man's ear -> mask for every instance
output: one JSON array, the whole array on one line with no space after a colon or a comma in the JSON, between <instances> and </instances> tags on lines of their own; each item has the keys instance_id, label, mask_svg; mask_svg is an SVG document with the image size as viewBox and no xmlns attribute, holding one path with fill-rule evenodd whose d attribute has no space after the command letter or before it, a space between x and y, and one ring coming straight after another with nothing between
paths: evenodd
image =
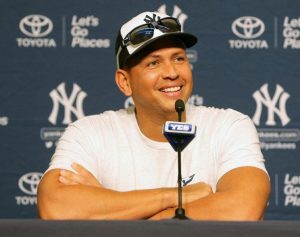
<instances>
[{"instance_id":1,"label":"man's ear","mask_svg":"<svg viewBox=\"0 0 300 237\"><path fill-rule=\"evenodd\" d=\"M117 69L116 73L115 74L115 81L118 87L125 96L130 96L132 95L132 91L129 78L129 75L127 71L121 69Z\"/></svg>"}]
</instances>

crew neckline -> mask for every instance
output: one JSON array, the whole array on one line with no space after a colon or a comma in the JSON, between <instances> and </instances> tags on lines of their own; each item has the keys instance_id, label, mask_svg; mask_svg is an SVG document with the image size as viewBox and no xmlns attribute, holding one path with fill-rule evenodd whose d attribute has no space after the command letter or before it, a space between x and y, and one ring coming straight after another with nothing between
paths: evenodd
<instances>
[{"instance_id":1,"label":"crew neckline","mask_svg":"<svg viewBox=\"0 0 300 237\"><path fill-rule=\"evenodd\" d=\"M138 135L142 141L143 143L152 148L157 149L165 150L170 148L173 149L169 143L170 142L161 142L153 140L144 135L140 129L138 125L136 116L135 112L135 108L133 105L130 109L132 113L131 114L133 117L133 122L136 129L135 130ZM185 106L186 107L187 117L190 122L190 111L191 107L187 102Z\"/></svg>"}]
</instances>

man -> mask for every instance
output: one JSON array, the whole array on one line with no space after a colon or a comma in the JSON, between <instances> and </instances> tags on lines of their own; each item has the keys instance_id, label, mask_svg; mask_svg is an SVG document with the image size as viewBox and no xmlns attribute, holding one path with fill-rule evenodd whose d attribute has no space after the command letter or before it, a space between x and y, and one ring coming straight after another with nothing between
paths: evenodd
<instances>
[{"instance_id":1,"label":"man","mask_svg":"<svg viewBox=\"0 0 300 237\"><path fill-rule=\"evenodd\" d=\"M185 49L194 45L198 41L195 36L182 32L180 25L176 19L160 13L144 12L127 22L121 27L116 43L117 70L115 79L120 90L127 96L132 96L135 105L127 110L109 111L99 115L89 116L70 125L61 138L48 170L39 184L38 193L38 207L41 218L48 219L150 219L157 220L173 217L177 204L177 156L162 133L163 124L167 121L178 121L174 105L177 99L181 99L186 103L191 94L193 83L191 71ZM263 218L270 191L269 179L265 169L256 131L250 119L237 111L193 106L186 104L186 110L182 116L182 120L197 125L197 136L182 153L182 172L184 179L183 198L183 206L189 218L199 220L259 220Z\"/></svg>"}]
</instances>

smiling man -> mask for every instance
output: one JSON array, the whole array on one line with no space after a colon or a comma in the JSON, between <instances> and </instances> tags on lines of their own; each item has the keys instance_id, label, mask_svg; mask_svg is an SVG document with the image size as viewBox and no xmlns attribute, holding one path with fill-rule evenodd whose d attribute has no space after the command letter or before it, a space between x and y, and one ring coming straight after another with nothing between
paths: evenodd
<instances>
[{"instance_id":1,"label":"smiling man","mask_svg":"<svg viewBox=\"0 0 300 237\"><path fill-rule=\"evenodd\" d=\"M182 32L178 19L155 12L144 12L133 18L122 26L116 41L116 51L117 67L115 81L122 93L133 98L134 107L117 111L107 111L98 115L88 116L69 125L59 142L49 167L39 185L38 192L38 208L41 218L48 219L150 219L157 220L173 217L177 204L177 155L162 133L163 124L167 121L177 121L177 113L174 106L176 100L181 99L186 103L191 94L193 85L192 73L185 49L194 45L198 41L195 36ZM186 104L186 111L182 114L182 119L197 126L197 136L182 153L182 173L184 178L183 203L187 216L196 220L262 220L270 192L269 181L255 128L248 117L234 110L200 107Z\"/></svg>"}]
</instances>

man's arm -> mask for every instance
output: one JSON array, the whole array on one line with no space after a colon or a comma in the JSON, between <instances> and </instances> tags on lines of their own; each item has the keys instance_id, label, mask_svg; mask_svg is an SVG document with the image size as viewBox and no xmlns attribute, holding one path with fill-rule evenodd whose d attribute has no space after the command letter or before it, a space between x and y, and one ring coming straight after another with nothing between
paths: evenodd
<instances>
[{"instance_id":1,"label":"man's arm","mask_svg":"<svg viewBox=\"0 0 300 237\"><path fill-rule=\"evenodd\" d=\"M195 220L239 220L244 221L259 220L263 219L264 214L269 197L270 191L270 184L268 175L263 171L254 167L241 167L230 171L223 176L219 181L217 185L217 189L215 193L188 204L184 206L187 216ZM156 220L169 218L174 216L174 208L170 208L159 213L151 218L150 219Z\"/></svg>"},{"instance_id":2,"label":"man's arm","mask_svg":"<svg viewBox=\"0 0 300 237\"><path fill-rule=\"evenodd\" d=\"M89 172L82 167L78 166L76 170L78 174L73 173L69 171L62 171L57 169L49 171L45 174L39 185L38 192L38 210L41 218L46 219L137 219L148 218L168 208L176 207L177 203L177 192L176 188L163 188L148 190L140 190L125 192L120 192L104 188L97 181ZM187 198L187 201L191 202L209 194L211 190L209 186L203 183L200 183L185 190L184 194Z\"/></svg>"}]
</instances>

